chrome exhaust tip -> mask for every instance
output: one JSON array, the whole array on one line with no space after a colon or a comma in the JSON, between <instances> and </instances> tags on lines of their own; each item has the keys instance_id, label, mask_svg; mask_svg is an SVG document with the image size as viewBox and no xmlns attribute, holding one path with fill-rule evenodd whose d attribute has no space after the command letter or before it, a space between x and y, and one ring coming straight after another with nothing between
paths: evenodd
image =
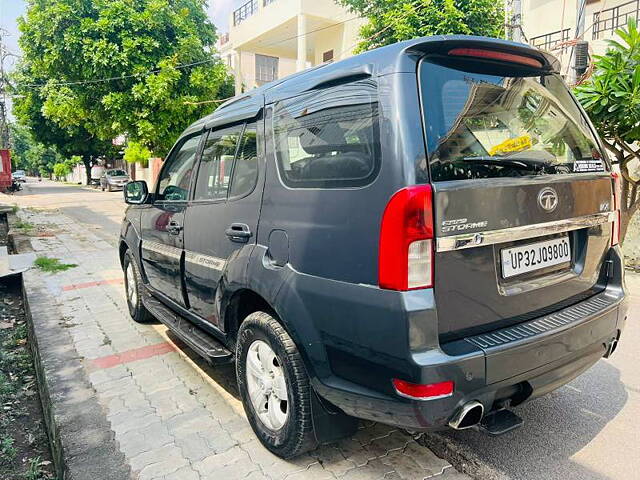
<instances>
[{"instance_id":1,"label":"chrome exhaust tip","mask_svg":"<svg viewBox=\"0 0 640 480\"><path fill-rule=\"evenodd\" d=\"M474 426L480 423L484 413L484 407L479 401L473 400L462 406L449 422L449 426L457 430L463 430Z\"/></svg>"}]
</instances>

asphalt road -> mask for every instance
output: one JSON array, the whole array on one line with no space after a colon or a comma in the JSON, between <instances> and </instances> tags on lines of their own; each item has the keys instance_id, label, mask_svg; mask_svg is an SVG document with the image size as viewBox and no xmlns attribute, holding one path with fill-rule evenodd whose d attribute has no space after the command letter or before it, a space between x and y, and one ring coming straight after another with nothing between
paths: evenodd
<instances>
[{"instance_id":1,"label":"asphalt road","mask_svg":"<svg viewBox=\"0 0 640 480\"><path fill-rule=\"evenodd\" d=\"M439 436L438 441L446 440L449 449L439 452L457 466L474 461L479 461L483 478L504 478L534 480L548 479L569 480L613 479L620 480L640 479L640 438L638 434L640 419L640 364L638 360L638 346L640 342L640 275L629 274L626 281L632 294L630 316L621 342L613 357L599 362L576 380L547 396L514 409L526 421L522 429L497 437L489 437L474 431L450 432ZM37 182L30 179L22 192L17 193L21 205L42 208L57 208L115 245L124 208L121 191L110 193L84 187L64 185L47 181Z\"/></svg>"},{"instance_id":2,"label":"asphalt road","mask_svg":"<svg viewBox=\"0 0 640 480\"><path fill-rule=\"evenodd\" d=\"M122 191L108 192L103 192L98 188L66 184L44 180L40 182L30 177L23 185L22 191L13 194L13 199L19 197L19 204L24 207L31 207L45 209L56 209L92 229L96 235L116 246L125 207Z\"/></svg>"}]
</instances>

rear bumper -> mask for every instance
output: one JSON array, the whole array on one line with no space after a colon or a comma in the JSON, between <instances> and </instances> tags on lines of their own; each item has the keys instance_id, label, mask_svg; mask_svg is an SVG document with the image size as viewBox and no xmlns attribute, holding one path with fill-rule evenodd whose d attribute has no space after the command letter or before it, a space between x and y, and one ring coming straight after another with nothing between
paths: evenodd
<instances>
[{"instance_id":1,"label":"rear bumper","mask_svg":"<svg viewBox=\"0 0 640 480\"><path fill-rule=\"evenodd\" d=\"M419 369L420 383L433 383L453 379L456 391L450 397L424 401L412 401L393 395L385 395L337 378L313 384L318 393L350 415L360 418L373 420L414 430L433 430L445 427L456 411L469 401L476 400L482 403L486 413L505 401L515 405L550 392L575 378L611 351L612 347L619 338L626 320L626 303L623 287L610 288L580 303L538 319L484 335L462 339L439 348L412 354L413 361Z\"/></svg>"}]
</instances>

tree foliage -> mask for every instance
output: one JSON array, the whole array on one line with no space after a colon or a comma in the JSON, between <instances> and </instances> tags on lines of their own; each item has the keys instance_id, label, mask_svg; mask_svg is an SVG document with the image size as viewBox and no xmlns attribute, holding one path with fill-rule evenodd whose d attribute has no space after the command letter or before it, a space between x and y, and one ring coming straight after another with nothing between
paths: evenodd
<instances>
[{"instance_id":1,"label":"tree foliage","mask_svg":"<svg viewBox=\"0 0 640 480\"><path fill-rule=\"evenodd\" d=\"M152 155L151 151L143 145L139 143L130 141L124 152L124 160L129 163L140 163L145 169L148 165L148 161Z\"/></svg>"},{"instance_id":2,"label":"tree foliage","mask_svg":"<svg viewBox=\"0 0 640 480\"><path fill-rule=\"evenodd\" d=\"M605 55L596 57L594 74L575 89L576 95L602 136L607 147L613 155L615 162L619 164L622 176L622 199L621 206L623 239L629 221L640 206L640 193L638 189L640 181L640 101L640 32L634 19L630 18L627 28L616 30L618 40L609 40L609 47Z\"/></svg>"},{"instance_id":3,"label":"tree foliage","mask_svg":"<svg viewBox=\"0 0 640 480\"><path fill-rule=\"evenodd\" d=\"M492 0L340 0L340 2L354 12L368 18L368 23L362 27L360 34L364 40L358 45L358 52L422 36L452 34L480 35L500 38L504 37L504 13L503 2Z\"/></svg>"},{"instance_id":4,"label":"tree foliage","mask_svg":"<svg viewBox=\"0 0 640 480\"><path fill-rule=\"evenodd\" d=\"M105 147L102 143L125 132L130 139L144 144L159 155L164 154L187 125L213 109L212 105L198 102L229 96L232 91L232 84L222 63L215 55L214 46L216 38L215 28L206 17L205 0L57 0L41 1L31 0L25 16L19 20L20 44L23 54L15 79L20 97L16 102L17 118L28 121L33 130L43 135L47 125L55 126L53 142L57 144L61 136L81 147L76 140L88 147L74 152L86 157Z\"/></svg>"},{"instance_id":5,"label":"tree foliage","mask_svg":"<svg viewBox=\"0 0 640 480\"><path fill-rule=\"evenodd\" d=\"M55 163L52 169L54 177L58 180L63 180L66 176L70 174L72 170L71 166L65 162L60 163Z\"/></svg>"},{"instance_id":6,"label":"tree foliage","mask_svg":"<svg viewBox=\"0 0 640 480\"><path fill-rule=\"evenodd\" d=\"M15 169L21 169L32 175L43 175L48 176L53 170L53 164L64 161L63 157L55 148L46 146L35 139L28 127L16 124L11 124L10 129L13 146L11 154L13 163Z\"/></svg>"}]
</instances>

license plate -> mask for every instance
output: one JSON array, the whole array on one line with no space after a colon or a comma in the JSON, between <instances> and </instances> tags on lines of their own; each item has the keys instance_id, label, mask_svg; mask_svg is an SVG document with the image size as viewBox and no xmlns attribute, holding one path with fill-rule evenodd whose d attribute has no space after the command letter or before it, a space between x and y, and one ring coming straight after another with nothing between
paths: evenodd
<instances>
[{"instance_id":1,"label":"license plate","mask_svg":"<svg viewBox=\"0 0 640 480\"><path fill-rule=\"evenodd\" d=\"M507 278L525 273L568 262L571 260L571 250L568 236L564 237L538 242L516 247L503 249L501 250L502 272L503 278Z\"/></svg>"}]
</instances>

